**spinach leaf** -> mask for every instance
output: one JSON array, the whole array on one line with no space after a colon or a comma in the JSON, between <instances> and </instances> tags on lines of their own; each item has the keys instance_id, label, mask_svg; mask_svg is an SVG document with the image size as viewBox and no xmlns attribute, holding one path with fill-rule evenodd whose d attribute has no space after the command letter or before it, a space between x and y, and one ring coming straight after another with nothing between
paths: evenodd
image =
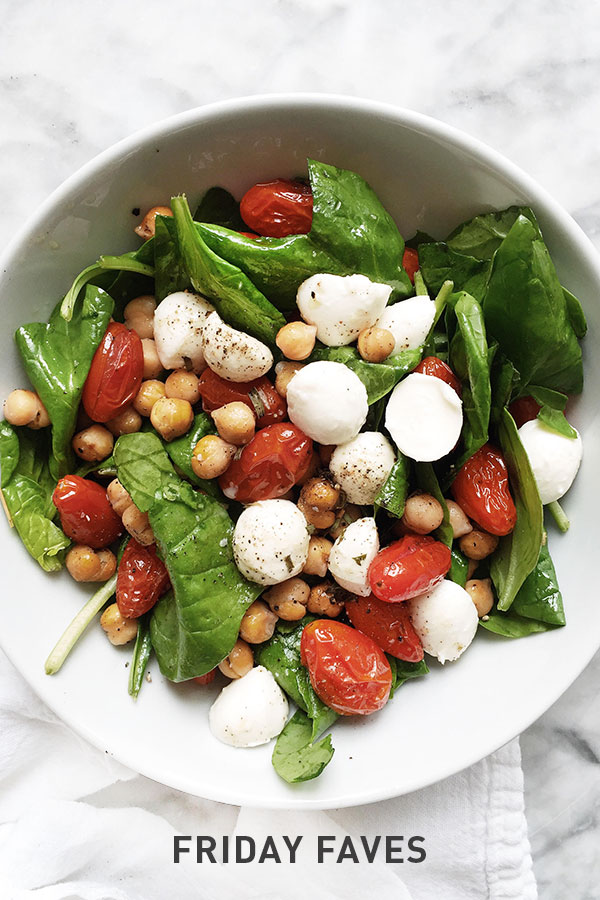
<instances>
[{"instance_id":1,"label":"spinach leaf","mask_svg":"<svg viewBox=\"0 0 600 900\"><path fill-rule=\"evenodd\" d=\"M48 412L52 425L52 447L51 470L56 479L72 470L74 457L71 448L71 440L74 432L81 395L94 354L107 328L113 309L113 300L100 288L88 286L72 317L67 321L61 316L59 307L55 308L48 323L34 323L22 326L16 332L15 339L27 374Z\"/></svg>"},{"instance_id":2,"label":"spinach leaf","mask_svg":"<svg viewBox=\"0 0 600 900\"><path fill-rule=\"evenodd\" d=\"M569 291L563 287L563 291L567 308L568 317L572 327L578 339L582 339L587 334L587 324L585 315L580 301Z\"/></svg>"},{"instance_id":3,"label":"spinach leaf","mask_svg":"<svg viewBox=\"0 0 600 900\"><path fill-rule=\"evenodd\" d=\"M154 608L150 627L151 639L162 673L172 681L179 682L208 673L226 657L237 639L241 620L246 610L262 591L262 587L244 579L234 563L231 545L233 525L224 507L208 496L197 492L187 483L169 481L162 488L149 511L150 521L160 553L168 570L173 590L164 596Z\"/></svg>"},{"instance_id":4,"label":"spinach leaf","mask_svg":"<svg viewBox=\"0 0 600 900\"><path fill-rule=\"evenodd\" d=\"M512 610L505 612L501 612L495 607L488 616L480 619L479 624L484 628L489 631L502 636L512 638L518 638L545 631L550 630L556 626L520 616Z\"/></svg>"},{"instance_id":5,"label":"spinach leaf","mask_svg":"<svg viewBox=\"0 0 600 900\"><path fill-rule=\"evenodd\" d=\"M145 672L152 653L152 646L150 634L150 613L138 618L138 630L129 669L128 693L136 700L142 685Z\"/></svg>"},{"instance_id":6,"label":"spinach leaf","mask_svg":"<svg viewBox=\"0 0 600 900\"><path fill-rule=\"evenodd\" d=\"M389 663L392 671L392 685L390 695L390 700L400 686L410 679L428 674L429 670L427 665L424 659L417 663L408 662L386 654Z\"/></svg>"},{"instance_id":7,"label":"spinach leaf","mask_svg":"<svg viewBox=\"0 0 600 900\"><path fill-rule=\"evenodd\" d=\"M427 462L417 462L415 465L415 472L416 482L419 488L435 497L441 505L443 510L444 516L442 524L433 532L434 536L449 547L452 547L453 535L453 530L449 520L449 512L434 468L432 464Z\"/></svg>"},{"instance_id":8,"label":"spinach leaf","mask_svg":"<svg viewBox=\"0 0 600 900\"><path fill-rule=\"evenodd\" d=\"M217 481L213 479L209 480L202 479L196 476L191 466L192 453L196 445L203 436L217 433L212 418L204 412L195 415L191 428L185 435L165 444L165 448L173 463L192 483L201 488L203 492L217 499L223 500L223 496L219 488Z\"/></svg>"},{"instance_id":9,"label":"spinach leaf","mask_svg":"<svg viewBox=\"0 0 600 900\"><path fill-rule=\"evenodd\" d=\"M419 249L420 268L430 293L435 294L440 291L445 281L452 280L455 291L465 291L481 302L485 295L485 291L490 268L490 260L479 260L472 257L463 255L452 250L442 241L429 244L424 244Z\"/></svg>"},{"instance_id":10,"label":"spinach leaf","mask_svg":"<svg viewBox=\"0 0 600 900\"><path fill-rule=\"evenodd\" d=\"M448 247L453 251L478 260L490 260L520 215L527 218L536 229L539 237L541 236L534 213L529 207L512 206L504 210L478 215L457 227L447 238Z\"/></svg>"},{"instance_id":11,"label":"spinach leaf","mask_svg":"<svg viewBox=\"0 0 600 900\"><path fill-rule=\"evenodd\" d=\"M319 345L313 351L306 361L307 363L324 360L343 363L355 373L363 383L367 391L369 406L388 394L399 381L416 367L421 359L421 349L405 350L391 356L381 363L371 363L363 360L355 347L348 346L336 347L327 347Z\"/></svg>"},{"instance_id":12,"label":"spinach leaf","mask_svg":"<svg viewBox=\"0 0 600 900\"><path fill-rule=\"evenodd\" d=\"M537 487L527 455L521 443L515 423L508 410L504 409L498 427L500 442L509 473L510 484L515 501L517 513L517 522L512 533L502 538L497 549L491 558L490 573L498 595L498 610L503 611L508 610L525 580L537 564L543 537L543 511Z\"/></svg>"},{"instance_id":13,"label":"spinach leaf","mask_svg":"<svg viewBox=\"0 0 600 900\"><path fill-rule=\"evenodd\" d=\"M452 548L451 553L451 567L447 577L464 588L467 580L468 566L468 560L460 551L455 548Z\"/></svg>"},{"instance_id":14,"label":"spinach leaf","mask_svg":"<svg viewBox=\"0 0 600 900\"><path fill-rule=\"evenodd\" d=\"M491 405L490 364L484 319L480 304L469 294L462 292L458 297L454 307L458 328L450 346L450 364L463 383L463 409L466 421L463 426L463 435L464 451L456 465L457 469L480 448L487 442Z\"/></svg>"},{"instance_id":15,"label":"spinach leaf","mask_svg":"<svg viewBox=\"0 0 600 900\"><path fill-rule=\"evenodd\" d=\"M135 283L139 284L139 276L146 280L141 283L147 285L147 279L152 279L154 275L151 253L152 241L147 241L139 250L123 254L119 256L103 256L94 264L86 268L77 276L62 302L60 306L60 314L67 322L71 321L76 305L77 300L83 288L87 285L101 287L109 292L114 301L119 300L116 305L120 310L126 301L136 295L130 289L131 281L129 277L122 279L123 272L136 276ZM114 271L120 272L115 278ZM143 293L142 289L136 293Z\"/></svg>"},{"instance_id":16,"label":"spinach leaf","mask_svg":"<svg viewBox=\"0 0 600 900\"><path fill-rule=\"evenodd\" d=\"M375 511L383 509L390 515L399 518L403 515L409 488L410 470L410 461L398 450L398 456L386 481L380 490L375 500Z\"/></svg>"},{"instance_id":17,"label":"spinach leaf","mask_svg":"<svg viewBox=\"0 0 600 900\"><path fill-rule=\"evenodd\" d=\"M327 736L317 743L312 742L312 724L310 718L299 708L294 714L278 737L272 755L272 764L279 776L290 784L308 781L318 777L331 760L335 751L331 742L331 735Z\"/></svg>"},{"instance_id":18,"label":"spinach leaf","mask_svg":"<svg viewBox=\"0 0 600 900\"><path fill-rule=\"evenodd\" d=\"M577 432L570 424L564 415L563 411L566 405L568 399L566 395L546 388L535 386L529 386L528 391L529 395L532 396L541 407L537 417L540 420L551 429L566 437L574 439L577 438Z\"/></svg>"},{"instance_id":19,"label":"spinach leaf","mask_svg":"<svg viewBox=\"0 0 600 900\"><path fill-rule=\"evenodd\" d=\"M536 567L525 580L514 600L511 610L523 617L552 625L562 626L566 624L563 605L562 597L558 584L556 574L547 544L543 544L540 551Z\"/></svg>"},{"instance_id":20,"label":"spinach leaf","mask_svg":"<svg viewBox=\"0 0 600 900\"><path fill-rule=\"evenodd\" d=\"M113 453L119 480L130 494L135 505L143 512L149 511L156 498L168 484L178 485L180 480L171 463L162 442L155 432L138 432L120 436L115 445Z\"/></svg>"},{"instance_id":21,"label":"spinach leaf","mask_svg":"<svg viewBox=\"0 0 600 900\"><path fill-rule=\"evenodd\" d=\"M170 294L187 289L191 286L190 278L183 261L180 256L175 223L173 217L157 216L155 220L154 258L155 295L157 304Z\"/></svg>"},{"instance_id":22,"label":"spinach leaf","mask_svg":"<svg viewBox=\"0 0 600 900\"><path fill-rule=\"evenodd\" d=\"M501 417L503 409L509 405L517 389L519 382L519 374L511 362L499 351L495 353L490 374L492 401L491 405L490 420L495 426Z\"/></svg>"},{"instance_id":23,"label":"spinach leaf","mask_svg":"<svg viewBox=\"0 0 600 900\"><path fill-rule=\"evenodd\" d=\"M209 189L204 195L193 216L194 220L201 223L208 223L218 225L236 231L249 231L240 214L240 205L228 191L218 186Z\"/></svg>"},{"instance_id":24,"label":"spinach leaf","mask_svg":"<svg viewBox=\"0 0 600 900\"><path fill-rule=\"evenodd\" d=\"M266 298L237 266L223 259L207 246L194 223L185 196L172 198L172 203L179 253L193 287L212 302L222 318L232 326L248 333L269 345L274 346L277 332L285 323L284 317Z\"/></svg>"}]
</instances>

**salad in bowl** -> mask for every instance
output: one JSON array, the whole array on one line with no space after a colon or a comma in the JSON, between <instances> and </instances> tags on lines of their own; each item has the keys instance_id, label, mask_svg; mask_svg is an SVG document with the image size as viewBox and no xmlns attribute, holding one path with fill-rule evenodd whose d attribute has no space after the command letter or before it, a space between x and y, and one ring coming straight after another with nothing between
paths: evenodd
<instances>
[{"instance_id":1,"label":"salad in bowl","mask_svg":"<svg viewBox=\"0 0 600 900\"><path fill-rule=\"evenodd\" d=\"M482 628L513 639L565 625L565 614L544 526L544 505L564 532L569 524L558 502L576 478L582 454L581 437L564 416L568 399L584 387L580 340L587 330L581 304L561 285L532 209L516 206L471 218L441 242L419 231L406 244L392 218L360 174L308 159L308 177L255 184L237 201L220 186L208 191L193 215L183 194L147 212L136 229L143 241L138 251L101 258L79 274L47 322L20 326L15 340L32 387L17 388L5 400L0 446L4 509L31 556L49 573L65 567L74 580L101 584L61 637L45 662L48 675L57 673L80 636L96 617L113 645L132 645L128 691L138 696L151 654L171 682L227 680L208 714L213 737L239 748L275 741L272 758L277 774L290 783L316 778L333 757L332 735L322 736L339 716L366 716L378 712L407 681L428 674L427 662L456 664Z\"/></svg>"}]
</instances>

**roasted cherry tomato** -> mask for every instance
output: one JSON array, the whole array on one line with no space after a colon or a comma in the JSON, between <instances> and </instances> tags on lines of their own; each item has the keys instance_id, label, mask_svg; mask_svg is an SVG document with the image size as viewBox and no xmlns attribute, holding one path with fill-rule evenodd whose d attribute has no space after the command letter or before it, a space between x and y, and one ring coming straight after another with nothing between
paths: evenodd
<instances>
[{"instance_id":1,"label":"roasted cherry tomato","mask_svg":"<svg viewBox=\"0 0 600 900\"><path fill-rule=\"evenodd\" d=\"M77 543L85 544L97 549L105 547L112 543L123 531L122 522L111 506L105 489L97 483L76 475L68 475L60 479L53 493L52 500L59 513L62 529L67 536Z\"/></svg>"},{"instance_id":2,"label":"roasted cherry tomato","mask_svg":"<svg viewBox=\"0 0 600 900\"><path fill-rule=\"evenodd\" d=\"M455 390L459 397L462 395L462 387L460 381L449 366L439 358L434 356L430 356L423 359L415 368L415 372L436 377L443 381Z\"/></svg>"},{"instance_id":3,"label":"roasted cherry tomato","mask_svg":"<svg viewBox=\"0 0 600 900\"><path fill-rule=\"evenodd\" d=\"M85 411L91 419L97 422L105 422L111 419L123 408L132 402L138 391L143 377L143 347L138 334L121 323L111 322L95 354L83 389L82 400Z\"/></svg>"},{"instance_id":4,"label":"roasted cherry tomato","mask_svg":"<svg viewBox=\"0 0 600 900\"><path fill-rule=\"evenodd\" d=\"M245 223L260 236L283 237L290 235L307 233L311 230L312 220L313 200L311 188L304 183L283 179L279 179L266 183L256 184L246 192L240 203L240 214Z\"/></svg>"},{"instance_id":5,"label":"roasted cherry tomato","mask_svg":"<svg viewBox=\"0 0 600 900\"><path fill-rule=\"evenodd\" d=\"M414 277L415 273L419 268L419 259L417 250L412 248L406 247L403 254L402 264L411 282L414 283Z\"/></svg>"},{"instance_id":6,"label":"roasted cherry tomato","mask_svg":"<svg viewBox=\"0 0 600 900\"><path fill-rule=\"evenodd\" d=\"M370 588L377 599L393 603L404 601L430 590L441 581L449 570L451 565L451 552L449 547L430 536L408 534L381 550L370 565L369 572Z\"/></svg>"},{"instance_id":7,"label":"roasted cherry tomato","mask_svg":"<svg viewBox=\"0 0 600 900\"><path fill-rule=\"evenodd\" d=\"M509 411L515 421L518 428L527 422L536 418L541 408L532 396L526 396L513 401L509 407Z\"/></svg>"},{"instance_id":8,"label":"roasted cherry tomato","mask_svg":"<svg viewBox=\"0 0 600 900\"><path fill-rule=\"evenodd\" d=\"M248 238L255 239L259 238L261 236L257 234L252 232L239 232L240 235ZM204 677L206 676L202 676L200 677Z\"/></svg>"},{"instance_id":9,"label":"roasted cherry tomato","mask_svg":"<svg viewBox=\"0 0 600 900\"><path fill-rule=\"evenodd\" d=\"M311 622L303 630L301 641L301 662L308 670L312 687L323 702L341 715L368 715L382 708L389 698L392 680L391 669L383 651L370 637L338 621L319 619Z\"/></svg>"},{"instance_id":10,"label":"roasted cherry tomato","mask_svg":"<svg viewBox=\"0 0 600 900\"><path fill-rule=\"evenodd\" d=\"M204 675L192 678L192 680L198 684L203 685L207 685L213 682L215 678L217 669L215 668Z\"/></svg>"},{"instance_id":11,"label":"roasted cherry tomato","mask_svg":"<svg viewBox=\"0 0 600 900\"><path fill-rule=\"evenodd\" d=\"M244 447L238 459L234 459L226 471L219 479L220 487L228 498L237 500L242 503L251 503L257 501L280 497L305 475L311 462L313 441L292 423L277 423L258 431L252 440Z\"/></svg>"},{"instance_id":12,"label":"roasted cherry tomato","mask_svg":"<svg viewBox=\"0 0 600 900\"><path fill-rule=\"evenodd\" d=\"M285 418L287 409L285 401L278 393L268 378L264 376L249 382L231 382L224 379L219 376L208 367L200 377L198 387L202 398L203 410L210 413L228 403L235 401L240 401L246 404L257 416L257 424L259 428L279 422Z\"/></svg>"},{"instance_id":13,"label":"roasted cherry tomato","mask_svg":"<svg viewBox=\"0 0 600 900\"><path fill-rule=\"evenodd\" d=\"M346 603L346 612L352 624L357 630L370 637L385 652L399 659L416 663L423 659L424 653L421 641L412 624L407 604L383 602L372 595L366 597L360 596Z\"/></svg>"},{"instance_id":14,"label":"roasted cherry tomato","mask_svg":"<svg viewBox=\"0 0 600 900\"><path fill-rule=\"evenodd\" d=\"M133 539L129 539L118 567L116 593L116 601L122 616L130 618L137 618L151 609L170 586L170 579L164 563L158 558L155 545L143 546Z\"/></svg>"},{"instance_id":15,"label":"roasted cherry tomato","mask_svg":"<svg viewBox=\"0 0 600 900\"><path fill-rule=\"evenodd\" d=\"M506 464L501 454L490 445L486 444L467 460L458 473L452 485L452 494L467 515L486 531L495 535L502 536L511 532L516 524L517 514L514 502L510 492Z\"/></svg>"}]
</instances>

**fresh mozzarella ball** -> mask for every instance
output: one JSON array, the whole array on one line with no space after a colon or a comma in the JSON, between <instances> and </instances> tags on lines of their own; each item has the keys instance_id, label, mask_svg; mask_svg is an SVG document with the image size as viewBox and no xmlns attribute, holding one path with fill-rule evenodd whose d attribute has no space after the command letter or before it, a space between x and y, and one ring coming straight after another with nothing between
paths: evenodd
<instances>
[{"instance_id":1,"label":"fresh mozzarella ball","mask_svg":"<svg viewBox=\"0 0 600 900\"><path fill-rule=\"evenodd\" d=\"M327 361L320 361L306 365L296 373L288 386L287 393L288 413L290 420L310 437L321 444L331 445L344 443L355 438L366 419L368 411L367 391L358 376L342 363Z\"/></svg>"},{"instance_id":2,"label":"fresh mozzarella ball","mask_svg":"<svg viewBox=\"0 0 600 900\"><path fill-rule=\"evenodd\" d=\"M474 638L478 624L478 613L469 593L459 585L449 580L445 579L430 591L409 600L412 623L420 638L425 652L435 657L442 663L458 659Z\"/></svg>"},{"instance_id":3,"label":"fresh mozzarella ball","mask_svg":"<svg viewBox=\"0 0 600 900\"><path fill-rule=\"evenodd\" d=\"M203 332L203 350L206 363L220 377L233 382L245 382L258 378L267 373L273 364L273 357L269 348L259 340L224 323L217 312L213 312L207 319Z\"/></svg>"},{"instance_id":4,"label":"fresh mozzarella ball","mask_svg":"<svg viewBox=\"0 0 600 900\"><path fill-rule=\"evenodd\" d=\"M547 504L559 499L569 490L577 474L582 458L583 447L579 432L576 438L569 438L558 433L549 428L537 418L522 425L518 433L528 457L538 488L542 503Z\"/></svg>"},{"instance_id":5,"label":"fresh mozzarella ball","mask_svg":"<svg viewBox=\"0 0 600 900\"><path fill-rule=\"evenodd\" d=\"M405 455L417 461L436 461L452 451L459 438L463 422L462 403L455 391L441 379L419 373L413 373L404 378L393 390L386 409L385 425L397 446Z\"/></svg>"},{"instance_id":6,"label":"fresh mozzarella ball","mask_svg":"<svg viewBox=\"0 0 600 900\"><path fill-rule=\"evenodd\" d=\"M221 741L232 746L244 748L258 746L268 742L282 731L286 723L289 710L287 698L270 671L263 666L257 666L242 677L233 681L222 689L209 711L209 726L213 735Z\"/></svg>"},{"instance_id":7,"label":"fresh mozzarella ball","mask_svg":"<svg viewBox=\"0 0 600 900\"><path fill-rule=\"evenodd\" d=\"M418 295L396 303L386 308L376 323L377 327L383 328L391 332L395 340L394 354L404 350L418 348L424 343L434 322L435 314L435 303L426 295Z\"/></svg>"},{"instance_id":8,"label":"fresh mozzarella ball","mask_svg":"<svg viewBox=\"0 0 600 900\"><path fill-rule=\"evenodd\" d=\"M252 504L242 512L235 526L232 545L235 562L241 573L251 581L261 584L270 585L282 582L296 575L302 570L307 558L310 538L305 517L298 507L289 500L270 499Z\"/></svg>"},{"instance_id":9,"label":"fresh mozzarella ball","mask_svg":"<svg viewBox=\"0 0 600 900\"><path fill-rule=\"evenodd\" d=\"M156 349L160 362L165 369L173 369L188 368L190 363L194 372L201 373L205 367L202 345L202 334L207 317L214 311L214 307L203 297L188 291L182 291L166 296L154 312L154 338Z\"/></svg>"},{"instance_id":10,"label":"fresh mozzarella ball","mask_svg":"<svg viewBox=\"0 0 600 900\"><path fill-rule=\"evenodd\" d=\"M366 276L358 274L347 276L328 274L316 274L303 282L297 290L297 304L302 317L306 322L317 327L317 337L323 343L329 346L340 346L349 344L356 339L361 331L375 323L386 307L392 288L386 284L371 282Z\"/></svg>"},{"instance_id":11,"label":"fresh mozzarella ball","mask_svg":"<svg viewBox=\"0 0 600 900\"><path fill-rule=\"evenodd\" d=\"M329 570L338 584L347 591L362 596L368 596L371 592L368 580L368 573L369 567L379 550L379 539L375 519L371 517L366 517L357 520L349 525L335 542L330 552L329 561Z\"/></svg>"},{"instance_id":12,"label":"fresh mozzarella ball","mask_svg":"<svg viewBox=\"0 0 600 900\"><path fill-rule=\"evenodd\" d=\"M385 436L377 432L362 432L349 442L338 446L332 454L329 466L331 472L344 492L349 502L360 505L368 505L373 504L378 493L385 482L395 462L395 453L390 443Z\"/></svg>"}]
</instances>

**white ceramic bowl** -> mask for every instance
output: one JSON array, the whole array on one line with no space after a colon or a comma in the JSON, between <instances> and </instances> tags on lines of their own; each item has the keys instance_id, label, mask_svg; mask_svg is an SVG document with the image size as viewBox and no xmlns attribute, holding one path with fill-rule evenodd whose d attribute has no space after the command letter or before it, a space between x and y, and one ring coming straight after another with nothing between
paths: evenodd
<instances>
[{"instance_id":1,"label":"white ceramic bowl","mask_svg":"<svg viewBox=\"0 0 600 900\"><path fill-rule=\"evenodd\" d=\"M85 738L139 772L182 790L224 802L270 807L327 808L358 804L399 795L438 781L489 754L531 724L570 685L600 645L600 606L595 595L597 475L600 449L597 396L600 385L600 359L586 353L587 390L571 412L585 439L585 459L576 483L564 504L573 524L566 537L551 531L551 545L565 599L568 627L512 642L482 632L462 659L402 688L381 713L367 719L340 721L333 730L335 757L319 780L292 787L279 780L270 765L271 746L240 751L217 742L209 734L207 711L218 688L168 684L151 663L152 683L144 684L137 704L127 694L129 648L113 649L98 626L91 627L58 676L46 677L42 666L49 649L91 589L75 585L66 574L47 576L36 566L0 516L3 589L0 595L0 640L9 657L48 705ZM76 273L102 253L118 253L136 246L132 208L167 203L171 195L185 190L192 203L211 185L222 184L238 196L256 181L304 172L307 155L360 172L379 194L407 237L419 227L439 237L474 213L526 202L535 210L563 282L582 300L591 326L584 346L593 346L600 327L600 267L595 250L571 217L526 175L496 152L442 123L408 111L365 101L321 95L282 95L244 99L201 108L161 122L107 150L73 176L43 204L4 255L0 269L0 292L4 322L0 352L0 395L24 383L12 337L19 323L46 318Z\"/></svg>"}]
</instances>

